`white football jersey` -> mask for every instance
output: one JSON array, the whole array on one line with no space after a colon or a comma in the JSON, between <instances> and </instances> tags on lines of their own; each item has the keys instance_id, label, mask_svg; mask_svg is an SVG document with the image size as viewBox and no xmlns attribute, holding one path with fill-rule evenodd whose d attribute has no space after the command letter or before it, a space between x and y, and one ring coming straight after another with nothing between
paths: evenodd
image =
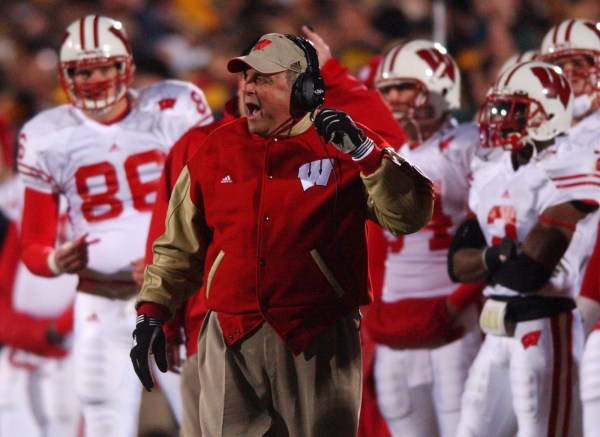
<instances>
[{"instance_id":1,"label":"white football jersey","mask_svg":"<svg viewBox=\"0 0 600 437\"><path fill-rule=\"evenodd\" d=\"M581 144L590 144L596 147L600 146L600 108L594 112L581 120L569 130L569 136L574 143Z\"/></svg>"},{"instance_id":2,"label":"white football jersey","mask_svg":"<svg viewBox=\"0 0 600 437\"><path fill-rule=\"evenodd\" d=\"M538 221L541 213L549 207L575 200L585 200L600 201L600 177L599 156L593 147L577 144L571 141L569 137L559 137L556 144L544 150L526 165L521 166L515 171L512 165L510 152L504 152L500 159L484 162L475 158L473 165L473 183L469 197L470 208L475 212L480 223L488 245L496 244L505 236L521 242ZM568 249L555 270L549 283L535 294L575 297L578 291L577 286L586 255L582 247L585 239L579 237L595 233L598 218L598 214L589 214L578 223L576 234L570 244ZM487 286L483 294L518 295L518 293L501 285Z\"/></svg>"},{"instance_id":3,"label":"white football jersey","mask_svg":"<svg viewBox=\"0 0 600 437\"><path fill-rule=\"evenodd\" d=\"M569 137L574 143L587 145L596 149L600 155L600 108L580 121L569 130ZM585 233L578 228L573 238L580 249L585 256L585 266L587 266L587 260L593 251L596 240L598 237L598 229L597 227L592 231L586 228ZM596 220L600 219L600 211L596 213ZM583 273L579 279L583 281Z\"/></svg>"},{"instance_id":4,"label":"white football jersey","mask_svg":"<svg viewBox=\"0 0 600 437\"><path fill-rule=\"evenodd\" d=\"M88 240L99 239L98 243L89 245L89 266L78 275L83 278L105 281L131 281L131 262L144 256L148 227L159 179L167 152L186 131L195 126L213 122L212 113L201 90L194 85L179 81L170 80L155 84L138 92L130 90L131 110L125 117L110 125L101 124L93 121L72 105L64 105L42 112L25 125L20 135L18 165L27 187L46 193L63 193L68 200L68 212L75 238L89 233Z\"/></svg>"},{"instance_id":5,"label":"white football jersey","mask_svg":"<svg viewBox=\"0 0 600 437\"><path fill-rule=\"evenodd\" d=\"M478 128L475 124L469 123L441 130L421 144L413 148L408 144L403 145L399 151L402 156L419 167L433 182L435 197L433 216L430 222L421 230L413 234L397 237L384 230L388 245L382 301L391 302L404 298L441 296L448 294L458 286L450 280L447 271L447 252L451 241L457 229L465 218L468 211L468 195L470 168L470 161L479 148Z\"/></svg>"}]
</instances>

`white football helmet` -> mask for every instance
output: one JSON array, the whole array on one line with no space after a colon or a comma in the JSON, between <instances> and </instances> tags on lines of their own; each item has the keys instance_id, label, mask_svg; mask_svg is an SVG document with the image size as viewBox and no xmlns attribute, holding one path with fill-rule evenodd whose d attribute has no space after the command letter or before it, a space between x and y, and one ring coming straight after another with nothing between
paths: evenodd
<instances>
[{"instance_id":1,"label":"white football helmet","mask_svg":"<svg viewBox=\"0 0 600 437\"><path fill-rule=\"evenodd\" d=\"M527 51L515 53L504 62L498 71L497 78L510 68L520 63L525 62L536 60L539 58L539 50L527 50Z\"/></svg>"},{"instance_id":2,"label":"white football helmet","mask_svg":"<svg viewBox=\"0 0 600 437\"><path fill-rule=\"evenodd\" d=\"M124 97L133 78L133 73L135 69L128 38L121 22L105 17L94 15L88 15L72 23L67 29L62 41L60 51L59 76L63 87L70 101L76 106L86 110L99 111L107 110L110 106ZM106 66L115 65L118 70L118 75L113 79L77 85L74 80L75 74L78 69L87 69Z\"/></svg>"},{"instance_id":3,"label":"white football helmet","mask_svg":"<svg viewBox=\"0 0 600 437\"><path fill-rule=\"evenodd\" d=\"M531 61L518 64L502 74L488 93L484 105L479 113L480 140L483 147L502 147L508 150L517 150L530 141L543 141L550 140L560 134L568 132L572 120L573 96L570 84L560 68L548 63L539 61Z\"/></svg>"},{"instance_id":4,"label":"white football helmet","mask_svg":"<svg viewBox=\"0 0 600 437\"><path fill-rule=\"evenodd\" d=\"M412 114L394 114L397 119L409 117L420 123L424 123L440 119L445 113L460 108L461 81L459 69L456 63L443 46L437 43L425 40L414 40L395 46L388 50L378 68L374 82L375 87L383 93L386 88L410 83L417 85L418 93L412 107Z\"/></svg>"},{"instance_id":5,"label":"white football helmet","mask_svg":"<svg viewBox=\"0 0 600 437\"><path fill-rule=\"evenodd\" d=\"M572 84L575 79L580 79L591 85L591 92L585 93L575 89L576 95L574 115L578 117L584 115L591 107L592 101L600 96L600 24L590 20L580 19L568 19L551 28L542 41L541 52L541 59L552 64L559 64L566 59L579 55L586 57L589 65L579 65L565 71L565 74Z\"/></svg>"}]
</instances>

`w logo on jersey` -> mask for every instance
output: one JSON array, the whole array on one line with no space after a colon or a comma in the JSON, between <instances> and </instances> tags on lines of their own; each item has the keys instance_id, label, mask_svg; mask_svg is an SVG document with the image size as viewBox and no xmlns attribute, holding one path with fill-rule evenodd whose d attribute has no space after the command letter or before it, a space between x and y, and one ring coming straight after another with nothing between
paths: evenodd
<instances>
[{"instance_id":1,"label":"w logo on jersey","mask_svg":"<svg viewBox=\"0 0 600 437\"><path fill-rule=\"evenodd\" d=\"M447 76L450 80L455 81L455 72L452 60L449 55L438 50L430 49L417 50L416 54L424 60L431 68L436 75L441 78Z\"/></svg>"},{"instance_id":2,"label":"w logo on jersey","mask_svg":"<svg viewBox=\"0 0 600 437\"><path fill-rule=\"evenodd\" d=\"M545 93L548 98L558 98L565 108L567 106L571 93L571 89L566 78L551 68L537 66L531 68L532 73L539 79L544 89Z\"/></svg>"},{"instance_id":3,"label":"w logo on jersey","mask_svg":"<svg viewBox=\"0 0 600 437\"><path fill-rule=\"evenodd\" d=\"M321 159L304 164L299 168L298 177L300 179L304 192L316 185L326 186L332 170L333 166L329 159Z\"/></svg>"}]
</instances>

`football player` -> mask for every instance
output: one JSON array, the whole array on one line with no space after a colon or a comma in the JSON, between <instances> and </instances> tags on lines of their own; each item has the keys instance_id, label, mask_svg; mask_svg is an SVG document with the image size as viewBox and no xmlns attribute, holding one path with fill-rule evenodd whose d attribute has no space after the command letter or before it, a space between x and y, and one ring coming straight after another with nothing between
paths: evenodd
<instances>
[{"instance_id":1,"label":"football player","mask_svg":"<svg viewBox=\"0 0 600 437\"><path fill-rule=\"evenodd\" d=\"M450 242L459 225L465 220L468 210L467 198L471 159L479 147L477 126L473 123L458 124L451 113L460 107L461 79L457 64L442 45L427 40L413 40L389 48L379 65L374 83L402 128L407 132L408 141L399 148L399 153L418 166L432 179L436 195L433 218L424 228L413 234L396 237L376 226L370 226L369 233L370 268L376 295L380 296L366 313L365 325L370 336L376 343L374 369L375 388L378 406L393 436L454 436L460 412L460 400L469 366L479 347L481 335L477 323L477 309L475 304L483 286L472 287L456 321L448 312L445 300L459 288L470 288L453 284L447 273L446 258ZM426 339L427 334L412 325L412 316L432 327L445 321L447 328L439 339ZM429 312L423 310L423 304L430 305L435 302L440 303ZM412 344L408 343L406 333L412 333Z\"/></svg>"},{"instance_id":2,"label":"football player","mask_svg":"<svg viewBox=\"0 0 600 437\"><path fill-rule=\"evenodd\" d=\"M600 126L600 23L582 19L568 19L550 29L544 37L541 48L542 59L555 65L560 66L570 83L575 96L573 120L570 135L577 142L591 142L599 146ZM583 315L587 338L581 365L581 397L583 404L584 431L586 436L600 436L600 324L596 325L600 318L600 286L598 276L597 261L590 261L586 275L586 279L576 302ZM590 253L592 244L595 240L598 247L595 251L593 258L600 256L600 243L595 232L579 236L585 244L585 253Z\"/></svg>"},{"instance_id":3,"label":"football player","mask_svg":"<svg viewBox=\"0 0 600 437\"><path fill-rule=\"evenodd\" d=\"M464 223L452 243L448 258L450 272L455 280L462 282L486 280L485 301L479 323L487 336L470 370L462 401L462 410L457 436L552 435L570 436L578 434L580 414L577 401L578 367L583 346L583 331L580 314L575 304L580 266L585 256L577 239L573 237L576 232L592 231L595 227L600 193L596 180L600 175L596 166L597 156L592 148L573 143L567 135L572 121L573 95L567 79L557 66L538 61L520 63L504 72L489 91L479 119L482 146L504 150L500 157L488 161L475 157L472 164L473 178L468 204L477 217Z\"/></svg>"},{"instance_id":4,"label":"football player","mask_svg":"<svg viewBox=\"0 0 600 437\"><path fill-rule=\"evenodd\" d=\"M70 103L44 111L25 124L20 134L18 167L26 186L22 230L22 254L24 262L33 273L49 277L76 273L78 277L74 314L75 383L83 411L87 436L136 436L141 387L130 365L131 332L135 325L134 299L139 289L132 276L133 263L144 257L146 236L159 178L168 149L191 127L212 122L213 116L202 91L190 83L171 80L163 81L140 90L130 88L135 68L128 38L121 22L104 16L88 15L74 22L67 28L60 47L59 76ZM73 227L74 239L58 247L54 248L57 226L58 197L61 193L67 198L69 219ZM177 391L171 398L172 405L180 404ZM167 377L176 378L172 372Z\"/></svg>"}]
</instances>

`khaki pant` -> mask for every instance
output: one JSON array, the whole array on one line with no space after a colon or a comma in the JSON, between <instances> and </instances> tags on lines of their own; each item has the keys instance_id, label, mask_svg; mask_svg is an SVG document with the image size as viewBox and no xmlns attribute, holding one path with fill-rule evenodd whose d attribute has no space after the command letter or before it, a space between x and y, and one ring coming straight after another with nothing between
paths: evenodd
<instances>
[{"instance_id":1,"label":"khaki pant","mask_svg":"<svg viewBox=\"0 0 600 437\"><path fill-rule=\"evenodd\" d=\"M182 420L180 432L180 437L202 437L200 426L199 413L200 382L198 372L198 354L196 353L187 357L182 367L180 385L182 401Z\"/></svg>"},{"instance_id":2,"label":"khaki pant","mask_svg":"<svg viewBox=\"0 0 600 437\"><path fill-rule=\"evenodd\" d=\"M357 434L362 379L358 313L339 321L315 340L304 353L294 356L268 324L264 323L247 338L230 348L225 345L216 314L211 311L207 316L199 339L199 370L201 387L200 404L200 419L203 437L231 436L308 437L351 437Z\"/></svg>"}]
</instances>

